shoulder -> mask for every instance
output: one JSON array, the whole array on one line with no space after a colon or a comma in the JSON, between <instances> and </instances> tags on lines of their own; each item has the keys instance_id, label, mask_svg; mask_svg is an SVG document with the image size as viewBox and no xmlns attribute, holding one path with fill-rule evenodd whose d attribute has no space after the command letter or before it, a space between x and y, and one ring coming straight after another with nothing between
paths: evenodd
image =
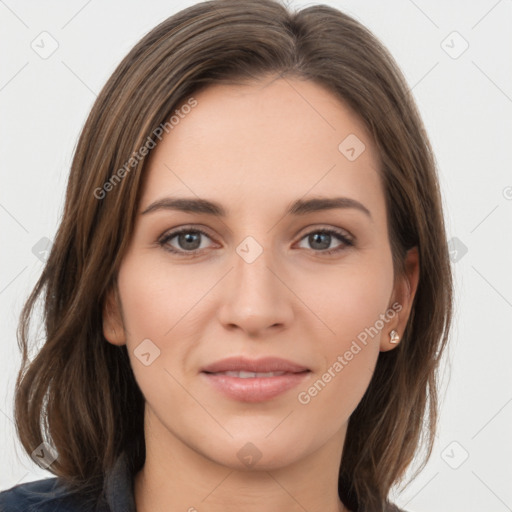
<instances>
[{"instance_id":1,"label":"shoulder","mask_svg":"<svg viewBox=\"0 0 512 512\"><path fill-rule=\"evenodd\" d=\"M57 483L57 478L48 478L17 485L0 493L0 510L3 512L13 512L33 510L39 510L38 506L41 506L40 510L50 509L51 505L55 500L55 490Z\"/></svg>"},{"instance_id":2,"label":"shoulder","mask_svg":"<svg viewBox=\"0 0 512 512\"><path fill-rule=\"evenodd\" d=\"M17 485L0 493L0 512L92 512L98 510L86 500L78 497L68 492L57 477L24 483Z\"/></svg>"}]
</instances>

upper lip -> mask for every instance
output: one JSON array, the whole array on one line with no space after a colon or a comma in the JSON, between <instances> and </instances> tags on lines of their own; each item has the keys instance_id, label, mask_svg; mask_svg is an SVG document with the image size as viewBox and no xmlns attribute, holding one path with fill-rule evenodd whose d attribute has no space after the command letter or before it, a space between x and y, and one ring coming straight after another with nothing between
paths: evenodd
<instances>
[{"instance_id":1,"label":"upper lip","mask_svg":"<svg viewBox=\"0 0 512 512\"><path fill-rule=\"evenodd\" d=\"M274 357L266 357L258 359L249 359L245 357L232 357L217 361L202 368L201 372L215 373L229 371L245 371L262 373L271 372L282 372L297 373L309 370L307 368L294 362L280 358Z\"/></svg>"}]
</instances>

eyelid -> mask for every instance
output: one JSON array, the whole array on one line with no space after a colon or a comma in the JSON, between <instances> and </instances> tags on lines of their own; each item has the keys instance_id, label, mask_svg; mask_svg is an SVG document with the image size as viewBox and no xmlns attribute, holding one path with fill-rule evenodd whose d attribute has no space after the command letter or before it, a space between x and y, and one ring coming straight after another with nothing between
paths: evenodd
<instances>
[{"instance_id":1,"label":"eyelid","mask_svg":"<svg viewBox=\"0 0 512 512\"><path fill-rule=\"evenodd\" d=\"M355 241L356 237L349 231L347 229L324 224L311 224L301 229L298 233L303 233L300 237L301 239L305 236L312 233L326 231L331 232L335 232L343 236L351 241Z\"/></svg>"}]
</instances>

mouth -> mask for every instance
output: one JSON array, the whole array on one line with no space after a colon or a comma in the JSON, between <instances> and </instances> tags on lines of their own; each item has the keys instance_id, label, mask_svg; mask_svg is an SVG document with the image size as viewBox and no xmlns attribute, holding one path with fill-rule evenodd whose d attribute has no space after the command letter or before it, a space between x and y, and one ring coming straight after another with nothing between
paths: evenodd
<instances>
[{"instance_id":1,"label":"mouth","mask_svg":"<svg viewBox=\"0 0 512 512\"><path fill-rule=\"evenodd\" d=\"M255 372L245 371L235 371L213 372L204 372L213 375L223 375L245 379L252 378L261 378L274 377L284 375L288 372L283 371L279 372Z\"/></svg>"},{"instance_id":2,"label":"mouth","mask_svg":"<svg viewBox=\"0 0 512 512\"><path fill-rule=\"evenodd\" d=\"M201 377L217 391L231 399L243 402L261 402L273 399L300 384L311 371L302 365L286 360L278 358L268 358L253 360L241 357L236 357L222 360L207 366L201 370Z\"/></svg>"}]
</instances>

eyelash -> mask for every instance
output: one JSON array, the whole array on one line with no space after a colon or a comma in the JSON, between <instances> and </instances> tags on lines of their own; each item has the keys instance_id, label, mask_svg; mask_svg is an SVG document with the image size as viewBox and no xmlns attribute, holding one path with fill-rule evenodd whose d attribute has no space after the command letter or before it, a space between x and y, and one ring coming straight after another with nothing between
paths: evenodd
<instances>
[{"instance_id":1,"label":"eyelash","mask_svg":"<svg viewBox=\"0 0 512 512\"><path fill-rule=\"evenodd\" d=\"M199 249L188 251L178 250L168 245L168 242L177 236L184 233L199 233L211 239L211 237L203 230L199 228L184 227L164 235L157 243L166 250L176 255L185 257L189 256L193 257L198 255L203 249ZM303 235L300 240L302 240L310 235L318 233L331 235L338 239L342 244L334 249L322 250L318 250L310 249L314 252L323 255L329 255L340 252L348 247L354 246L354 241L342 232L332 228L319 228L311 231Z\"/></svg>"}]
</instances>

